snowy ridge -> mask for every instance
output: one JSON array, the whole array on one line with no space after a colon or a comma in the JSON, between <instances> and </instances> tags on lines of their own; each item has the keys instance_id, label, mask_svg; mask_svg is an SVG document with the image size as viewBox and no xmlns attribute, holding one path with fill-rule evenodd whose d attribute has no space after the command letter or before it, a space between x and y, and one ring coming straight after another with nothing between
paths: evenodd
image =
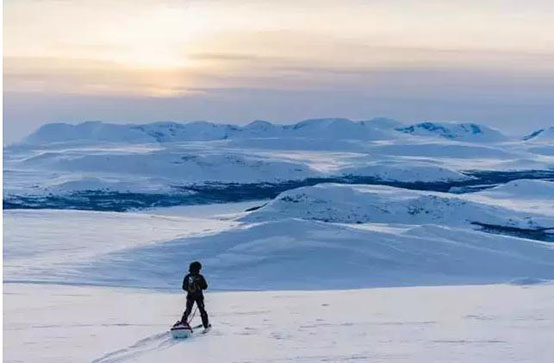
<instances>
[{"instance_id":1,"label":"snowy ridge","mask_svg":"<svg viewBox=\"0 0 554 363\"><path fill-rule=\"evenodd\" d=\"M158 122L146 124L113 124L96 121L90 121L74 125L62 123L48 124L43 126L23 140L23 144L37 145L56 142L119 142L132 143L200 141L232 139L271 138L300 138L370 140L382 140L400 138L405 134L417 136L436 137L458 141L481 142L493 142L504 141L508 139L497 130L481 125L470 123L438 123L426 122L404 127L400 122L390 119L382 118L360 121L354 121L343 118L328 118L326 119L311 119L288 125L274 124L267 121L255 121L244 126L214 123L203 121L185 123L169 122Z\"/></svg>"},{"instance_id":2,"label":"snowy ridge","mask_svg":"<svg viewBox=\"0 0 554 363\"><path fill-rule=\"evenodd\" d=\"M104 123L97 121L90 121L75 125L60 123L45 125L23 140L23 144L41 144L55 142L70 142L74 141L95 142L123 142L132 143L192 141L222 140L232 138L248 138L301 137L351 139L361 139L366 140L391 138L394 133L394 128L400 124L392 120L380 118L373 120L355 122L348 119L335 118L331 119L315 119L302 121L292 125L279 125L264 121L255 121L245 126L212 123L203 121L186 123L166 122L159 122L147 124L129 124L125 125Z\"/></svg>"},{"instance_id":3,"label":"snowy ridge","mask_svg":"<svg viewBox=\"0 0 554 363\"><path fill-rule=\"evenodd\" d=\"M509 182L481 192L476 194L481 195L492 196L496 198L525 199L532 199L549 200L554 202L554 182L542 180L532 180L522 179Z\"/></svg>"},{"instance_id":4,"label":"snowy ridge","mask_svg":"<svg viewBox=\"0 0 554 363\"><path fill-rule=\"evenodd\" d=\"M472 123L448 123L444 122L440 123L436 122L426 122L395 129L399 131L412 135L438 137L460 141L483 142L493 142L506 141L507 137L497 130L489 127Z\"/></svg>"},{"instance_id":5,"label":"snowy ridge","mask_svg":"<svg viewBox=\"0 0 554 363\"><path fill-rule=\"evenodd\" d=\"M487 190L465 195L466 199L482 203L492 204L514 210L523 211L534 214L539 213L554 217L554 182L543 180L531 180L523 179L521 180L514 180Z\"/></svg>"},{"instance_id":6,"label":"snowy ridge","mask_svg":"<svg viewBox=\"0 0 554 363\"><path fill-rule=\"evenodd\" d=\"M370 165L361 165L349 167L345 167L339 170L342 175L355 176L367 176L376 178L383 181L416 182L445 182L469 180L473 178L460 172L450 169L438 166L413 163L409 166L404 164L391 162L387 163L377 162Z\"/></svg>"},{"instance_id":7,"label":"snowy ridge","mask_svg":"<svg viewBox=\"0 0 554 363\"><path fill-rule=\"evenodd\" d=\"M21 164L28 168L91 173L91 175L103 175L113 176L118 174L123 177L130 176L166 178L175 182L207 182L211 181L230 182L253 182L303 179L317 175L309 167L298 162L274 159L263 158L248 154L215 152L211 153L199 153L167 149L143 153L111 151L90 153L50 152L26 159Z\"/></svg>"},{"instance_id":8,"label":"snowy ridge","mask_svg":"<svg viewBox=\"0 0 554 363\"><path fill-rule=\"evenodd\" d=\"M454 226L468 226L475 222L493 225L521 228L554 228L554 218L518 212L489 204L484 204L468 200L463 197L445 193L425 192L375 185L371 186L361 185L320 184L312 187L305 187L286 191L262 208L243 218L244 222L265 221L289 217L340 223L394 223L417 224L436 224Z\"/></svg>"}]
</instances>

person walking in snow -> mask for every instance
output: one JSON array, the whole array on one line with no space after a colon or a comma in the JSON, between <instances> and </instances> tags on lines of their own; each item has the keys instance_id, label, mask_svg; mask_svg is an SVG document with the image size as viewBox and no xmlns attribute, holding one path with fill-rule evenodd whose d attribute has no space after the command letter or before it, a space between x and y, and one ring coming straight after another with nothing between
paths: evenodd
<instances>
[{"instance_id":1,"label":"person walking in snow","mask_svg":"<svg viewBox=\"0 0 554 363\"><path fill-rule=\"evenodd\" d=\"M188 325L187 321L193 307L195 302L200 313L202 323L205 329L208 329L210 326L207 313L205 309L203 290L206 290L208 286L206 280L200 273L202 266L200 262L194 260L189 267L189 273L184 277L182 285L183 290L187 292L187 296L186 309L182 316L181 323L184 325Z\"/></svg>"}]
</instances>

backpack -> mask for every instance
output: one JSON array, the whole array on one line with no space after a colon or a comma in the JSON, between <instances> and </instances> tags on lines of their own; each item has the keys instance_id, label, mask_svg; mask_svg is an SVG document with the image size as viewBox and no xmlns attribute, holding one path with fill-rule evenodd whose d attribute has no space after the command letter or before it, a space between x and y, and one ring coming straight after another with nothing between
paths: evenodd
<instances>
[{"instance_id":1,"label":"backpack","mask_svg":"<svg viewBox=\"0 0 554 363\"><path fill-rule=\"evenodd\" d=\"M187 289L188 293L196 293L202 290L200 289L197 276L190 275L187 279L188 280Z\"/></svg>"}]
</instances>

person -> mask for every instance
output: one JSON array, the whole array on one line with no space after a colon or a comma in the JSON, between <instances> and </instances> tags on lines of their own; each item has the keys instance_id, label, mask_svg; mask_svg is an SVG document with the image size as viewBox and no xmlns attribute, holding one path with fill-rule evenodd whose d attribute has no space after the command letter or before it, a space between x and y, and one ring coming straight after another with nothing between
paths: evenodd
<instances>
[{"instance_id":1,"label":"person","mask_svg":"<svg viewBox=\"0 0 554 363\"><path fill-rule=\"evenodd\" d=\"M200 313L200 314L204 328L207 329L210 327L208 315L205 309L203 290L206 290L208 286L206 280L200 273L202 266L200 262L194 260L189 267L189 272L183 279L182 287L187 293L186 309L182 316L181 323L184 325L188 325L187 321L195 302Z\"/></svg>"}]
</instances>

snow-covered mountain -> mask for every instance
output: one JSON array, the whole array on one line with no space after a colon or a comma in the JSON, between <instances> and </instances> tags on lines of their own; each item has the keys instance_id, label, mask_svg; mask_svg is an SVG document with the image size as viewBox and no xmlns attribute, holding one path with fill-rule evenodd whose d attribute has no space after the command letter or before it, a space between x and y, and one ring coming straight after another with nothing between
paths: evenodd
<instances>
[{"instance_id":1,"label":"snow-covered mountain","mask_svg":"<svg viewBox=\"0 0 554 363\"><path fill-rule=\"evenodd\" d=\"M212 123L203 121L186 123L166 122L159 122L147 124L129 124L125 125L105 123L97 121L91 121L73 125L62 123L48 124L43 126L23 140L23 144L43 144L55 142L120 142L133 143L193 141L220 140L238 138L283 138L306 137L324 139L347 139L374 140L391 138L395 133L394 128L402 124L393 120L381 118L367 121L353 121L341 118L330 119L311 119L288 125L273 124L266 121L255 121L245 126Z\"/></svg>"},{"instance_id":2,"label":"snow-covered mountain","mask_svg":"<svg viewBox=\"0 0 554 363\"><path fill-rule=\"evenodd\" d=\"M178 123L172 122L159 122L141 125L137 124L113 124L96 121L90 121L75 125L60 123L48 124L43 126L23 140L23 144L43 144L55 142L109 142L138 143L161 142L223 139L232 132L234 127L230 125L224 125L205 122Z\"/></svg>"},{"instance_id":3,"label":"snow-covered mountain","mask_svg":"<svg viewBox=\"0 0 554 363\"><path fill-rule=\"evenodd\" d=\"M142 143L155 142L159 143L191 141L262 138L303 138L349 140L383 140L400 138L405 134L416 136L441 138L454 141L475 142L497 142L508 140L500 131L489 127L472 123L447 123L427 122L406 126L395 120L384 118L377 118L361 121L354 121L343 118L327 118L325 119L311 119L285 125L258 120L244 126L221 124L203 121L185 123L169 122L158 122L147 124L113 124L96 121L90 121L74 125L62 123L57 123L44 125L23 140L23 144L36 145L63 142L109 142ZM534 133L527 138L537 137Z\"/></svg>"},{"instance_id":4,"label":"snow-covered mountain","mask_svg":"<svg viewBox=\"0 0 554 363\"><path fill-rule=\"evenodd\" d=\"M550 201L554 203L554 182L539 180L527 180L523 179L509 182L481 192L477 193L479 195L484 195L496 198L520 200L537 200ZM554 211L554 205L553 207L553 213Z\"/></svg>"},{"instance_id":5,"label":"snow-covered mountain","mask_svg":"<svg viewBox=\"0 0 554 363\"><path fill-rule=\"evenodd\" d=\"M102 196L101 210L124 210L152 205L165 205L272 198L285 189L324 182L388 184L443 191L453 187L463 190L463 186L496 183L495 176L475 176L474 170L497 173L501 182L514 179L533 178L535 172L542 178L554 173L554 145L525 141L497 142L507 140L499 131L477 124L427 123L405 126L397 121L385 118L357 121L340 118L306 120L290 125L280 125L258 120L244 126L229 125L204 122L181 123L167 122L122 125L97 122L86 122L78 125L52 124L43 126L20 143L6 148L4 154L4 199L8 208L30 206L96 209L101 205L95 202L87 206L87 198L98 198L94 193L126 193L131 202L116 201L112 203L104 198L118 198L122 195ZM191 185L207 185L218 184L217 190L191 189ZM225 194L227 188L232 188L232 195Z\"/></svg>"},{"instance_id":6,"label":"snow-covered mountain","mask_svg":"<svg viewBox=\"0 0 554 363\"><path fill-rule=\"evenodd\" d=\"M444 138L451 140L471 142L495 142L506 141L507 137L497 130L489 127L472 123L458 123L436 122L425 122L405 127L398 127L396 130L412 135Z\"/></svg>"}]
</instances>

